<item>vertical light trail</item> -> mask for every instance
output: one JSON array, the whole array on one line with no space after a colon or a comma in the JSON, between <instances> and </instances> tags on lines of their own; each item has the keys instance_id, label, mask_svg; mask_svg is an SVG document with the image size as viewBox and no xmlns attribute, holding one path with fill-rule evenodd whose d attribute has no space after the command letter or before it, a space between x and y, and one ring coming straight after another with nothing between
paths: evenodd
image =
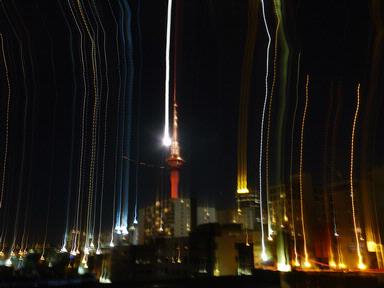
<instances>
[{"instance_id":1,"label":"vertical light trail","mask_svg":"<svg viewBox=\"0 0 384 288\"><path fill-rule=\"evenodd\" d=\"M118 187L118 182L120 185L121 175L120 174L121 170L119 166L123 158L120 149L120 127L121 103L122 78L120 70L121 68L121 59L119 47L119 25L116 18L113 8L109 0L108 1L109 7L111 11L112 17L114 21L116 29L115 37L116 45L116 52L118 72L118 84L117 103L116 124L117 122L116 136L115 145L116 143L114 159L115 165L114 170L114 196L113 207L114 215L112 220L113 224L111 239L111 245L113 245L113 231L116 231L117 233L121 233L121 229L120 225L121 221L121 187Z\"/></svg>"},{"instance_id":2,"label":"vertical light trail","mask_svg":"<svg viewBox=\"0 0 384 288\"><path fill-rule=\"evenodd\" d=\"M11 88L8 67L5 52L3 35L0 32L1 42L2 56L3 64L5 69L5 73L7 85L7 106L6 110L5 133L5 142L4 153L3 164L2 179L1 188L0 205L0 209L4 210L2 211L1 215L3 215L4 219L2 219L2 227L1 231L0 244L2 244L0 255L1 257L4 256L4 251L6 232L6 228L8 224L7 218L9 209L4 209L3 202L4 198L5 182L7 165L8 157L9 130L9 119L11 100Z\"/></svg>"},{"instance_id":3,"label":"vertical light trail","mask_svg":"<svg viewBox=\"0 0 384 288\"><path fill-rule=\"evenodd\" d=\"M92 63L93 87L94 97L92 122L91 147L91 157L89 181L88 202L87 212L86 227L86 231L85 252L89 247L89 242L90 238L92 211L94 188L94 175L95 169L96 147L96 142L97 120L98 97L97 72L97 65L96 52L95 41L93 36L94 32L92 31L82 7L80 0L77 0L78 7L81 15L81 17L91 42L91 55Z\"/></svg>"},{"instance_id":4,"label":"vertical light trail","mask_svg":"<svg viewBox=\"0 0 384 288\"><path fill-rule=\"evenodd\" d=\"M17 201L15 214L13 236L12 244L10 247L10 253L12 253L15 247L18 234L18 229L20 212L20 208L24 178L25 166L26 142L28 119L28 109L30 98L29 91L27 88L27 78L25 66L24 53L24 48L23 43L14 25L9 16L6 8L2 0L1 3L4 13L8 23L9 23L19 45L19 50L21 62L21 67L24 89L25 98L23 115L22 142L21 150L22 148L21 157L20 170L18 184L17 195L16 197Z\"/></svg>"},{"instance_id":5,"label":"vertical light trail","mask_svg":"<svg viewBox=\"0 0 384 288\"><path fill-rule=\"evenodd\" d=\"M81 135L80 153L79 162L79 169L78 192L77 199L76 204L77 204L75 221L74 226L75 236L73 237L73 241L71 249L71 254L75 256L77 251L79 241L81 236L79 228L79 223L81 215L80 211L81 195L82 187L83 183L83 165L85 138L85 117L86 111L88 90L87 88L85 60L84 61L83 40L83 34L76 17L71 4L69 0L68 1L68 5L70 9L73 18L80 35L80 51L83 83L83 87L84 91L82 108Z\"/></svg>"},{"instance_id":6,"label":"vertical light trail","mask_svg":"<svg viewBox=\"0 0 384 288\"><path fill-rule=\"evenodd\" d=\"M117 65L119 73L118 81L117 106L117 111L116 116L117 122L116 139L115 143L116 143L114 159L115 166L114 169L114 183L113 207L112 205L113 212L112 221L111 234L110 247L114 247L114 233L115 229L117 230L120 223L120 205L116 212L116 207L117 189L118 161L119 161L118 157L119 147L118 149L119 143L119 120L121 96L121 82L120 65L121 67L120 60L120 53L118 45L119 41L118 34L118 25L115 14L114 15L113 9L109 0L108 0L108 4L116 27L115 39L116 43L116 49Z\"/></svg>"},{"instance_id":7,"label":"vertical light trail","mask_svg":"<svg viewBox=\"0 0 384 288\"><path fill-rule=\"evenodd\" d=\"M102 227L103 205L104 197L105 175L105 162L107 142L107 128L108 118L109 96L109 83L108 66L108 62L106 52L106 33L104 25L102 23L100 15L94 1L93 3L97 18L100 24L102 30L103 40L103 52L105 67L105 80L106 90L105 94L106 96L104 110L104 121L103 150L102 154L101 177L101 184L100 201L99 208L100 206L99 217L99 224L97 241L97 245L96 254L101 254L101 239Z\"/></svg>"},{"instance_id":8,"label":"vertical light trail","mask_svg":"<svg viewBox=\"0 0 384 288\"><path fill-rule=\"evenodd\" d=\"M242 64L242 68L240 92L238 128L237 151L237 195L238 213L241 213L240 204L241 198L241 194L245 194L249 193L247 178L248 174L247 169L248 122L250 90L252 74L255 52L255 48L257 32L258 27L257 22L258 1L248 1L247 30L244 51L244 56Z\"/></svg>"},{"instance_id":9,"label":"vertical light trail","mask_svg":"<svg viewBox=\"0 0 384 288\"><path fill-rule=\"evenodd\" d=\"M5 185L6 171L7 167L8 155L9 131L9 116L10 112L11 96L11 88L8 67L4 47L4 42L2 33L0 33L1 43L2 55L5 72L7 87L7 106L6 111L5 132L5 143L4 150L2 178L1 186L0 203L0 208L3 208L3 201Z\"/></svg>"},{"instance_id":10,"label":"vertical light trail","mask_svg":"<svg viewBox=\"0 0 384 288\"><path fill-rule=\"evenodd\" d=\"M366 269L366 265L364 264L363 259L360 248L359 238L357 224L355 203L354 182L353 178L354 158L354 150L355 136L355 132L360 106L360 83L358 83L356 97L357 97L356 101L356 108L353 121L351 136L351 140L350 163L350 173L349 177L350 183L350 193L351 199L352 215L355 238L358 261L357 265L359 269L363 270Z\"/></svg>"},{"instance_id":11,"label":"vertical light trail","mask_svg":"<svg viewBox=\"0 0 384 288\"><path fill-rule=\"evenodd\" d=\"M73 162L74 162L75 136L75 123L76 117L75 108L77 96L77 83L76 78L75 59L73 51L73 35L71 27L68 19L60 0L57 0L57 2L63 15L65 23L67 27L69 34L69 41L70 55L71 59L73 91L72 107L71 130L71 147L69 160L68 183L68 188L67 203L65 218L66 216L66 222L61 252L67 252L67 246L66 248L68 238L69 220L71 201L73 186L73 171L74 167Z\"/></svg>"},{"instance_id":12,"label":"vertical light trail","mask_svg":"<svg viewBox=\"0 0 384 288\"><path fill-rule=\"evenodd\" d=\"M305 97L305 104L302 121L301 127L300 150L299 174L299 178L300 200L301 220L302 226L303 241L304 257L305 257L303 265L305 268L309 268L311 265L309 261L308 253L307 249L305 221L304 211L303 190L303 154L304 140L304 136L305 122L307 113L309 98L309 84L310 78L308 74L306 78Z\"/></svg>"},{"instance_id":13,"label":"vertical light trail","mask_svg":"<svg viewBox=\"0 0 384 288\"><path fill-rule=\"evenodd\" d=\"M138 53L139 57L138 66L137 81L138 85L137 102L137 112L138 110L137 119L137 142L136 147L138 163L136 164L135 179L135 197L134 216L133 223L134 225L138 224L138 190L139 176L140 144L140 108L142 81L142 69L143 61L142 40L141 25L140 21L141 17L141 1L138 1L137 6L137 23L136 23L138 39L137 43L138 47Z\"/></svg>"},{"instance_id":14,"label":"vertical light trail","mask_svg":"<svg viewBox=\"0 0 384 288\"><path fill-rule=\"evenodd\" d=\"M126 140L125 136L126 132L126 125L125 121L127 112L126 109L127 102L126 95L127 78L126 45L126 41L124 31L124 10L122 7L120 2L118 2L119 9L121 10L121 16L119 19L119 23L116 29L119 33L121 37L120 41L122 48L122 53L121 57L123 65L121 66L122 74L122 85L121 89L123 98L122 99L122 107L118 125L121 125L121 136L119 139L119 157L121 160L119 168L118 191L119 191L117 201L118 209L116 226L115 229L118 234L127 234L127 228L124 224L123 226L125 197L124 198L125 190L125 186L126 181L125 177L126 165L125 157L126 151Z\"/></svg>"},{"instance_id":15,"label":"vertical light trail","mask_svg":"<svg viewBox=\"0 0 384 288\"><path fill-rule=\"evenodd\" d=\"M259 166L259 187L260 209L261 235L261 240L262 250L261 257L264 262L269 258L267 257L264 237L263 216L263 207L262 209L263 203L262 196L263 192L262 187L262 173L263 151L263 140L264 121L266 108L268 97L268 86L269 64L269 53L271 41L271 38L266 18L264 0L261 0L263 17L265 27L268 38L267 50L266 55L266 63L265 86L265 95L263 108L261 125L260 140Z\"/></svg>"},{"instance_id":16,"label":"vertical light trail","mask_svg":"<svg viewBox=\"0 0 384 288\"><path fill-rule=\"evenodd\" d=\"M172 11L172 0L168 0L167 18L166 39L166 61L165 90L165 111L164 128L163 145L167 146L168 148L171 144L171 140L169 132L169 96L170 74L170 49L171 33Z\"/></svg>"},{"instance_id":17,"label":"vertical light trail","mask_svg":"<svg viewBox=\"0 0 384 288\"><path fill-rule=\"evenodd\" d=\"M269 204L270 200L269 199L269 146L270 134L271 118L273 103L273 97L275 90L276 81L277 75L277 71L276 67L277 65L278 43L278 35L280 23L280 19L277 17L277 22L275 34L274 48L273 71L273 77L270 96L269 103L268 111L267 132L266 143L266 147L265 154L266 152L265 165L266 193L268 220L268 240L270 241L274 240L272 239L273 231L271 221L270 205Z\"/></svg>"},{"instance_id":18,"label":"vertical light trail","mask_svg":"<svg viewBox=\"0 0 384 288\"><path fill-rule=\"evenodd\" d=\"M51 123L52 123L51 134L52 139L51 148L49 175L50 176L49 181L48 192L47 211L45 224L44 237L42 252L40 260L44 262L44 257L47 239L51 208L51 202L53 190L53 180L55 173L54 174L55 168L55 160L56 138L56 116L58 97L57 85L56 70L56 65L55 65L53 41L48 29L45 27L49 36L50 48L50 60L52 76L52 82L54 89L54 98Z\"/></svg>"},{"instance_id":19,"label":"vertical light trail","mask_svg":"<svg viewBox=\"0 0 384 288\"><path fill-rule=\"evenodd\" d=\"M126 30L122 29L123 44L127 44L125 56L126 55L125 59L127 68L125 84L127 88L126 96L125 115L124 123L125 121L124 142L124 151L123 155L127 157L127 161L124 161L123 186L123 198L121 226L123 234L128 234L129 212L129 200L130 178L130 170L131 162L129 161L131 149L131 130L132 98L133 86L134 68L133 51L132 28L132 13L131 8L128 2L123 2L123 7L126 12L126 23L123 23L123 17L122 20L122 27L126 27Z\"/></svg>"},{"instance_id":20,"label":"vertical light trail","mask_svg":"<svg viewBox=\"0 0 384 288\"><path fill-rule=\"evenodd\" d=\"M95 0L93 0L90 7L91 15L96 27L95 30L95 34L96 50L95 61L99 61L100 65L97 65L97 78L98 97L99 99L97 105L96 123L99 123L101 116L101 105L103 93L103 83L102 54L102 49L100 49L100 31L103 31L98 27L104 28L100 18L98 16L97 6L96 5ZM97 208L101 208L98 205L98 200L99 182L98 178L99 172L99 163L98 158L100 154L99 148L100 144L101 125L97 125L96 130L96 138L95 169L94 190L93 211L91 226L91 230L90 234L91 236L90 249L94 250L95 246L95 236L96 222ZM105 36L103 33L103 38Z\"/></svg>"}]
</instances>

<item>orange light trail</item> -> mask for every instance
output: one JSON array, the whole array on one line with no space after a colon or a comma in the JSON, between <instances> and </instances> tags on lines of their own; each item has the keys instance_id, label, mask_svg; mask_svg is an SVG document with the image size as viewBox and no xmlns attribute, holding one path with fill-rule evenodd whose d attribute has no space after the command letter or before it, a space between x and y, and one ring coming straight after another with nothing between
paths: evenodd
<instances>
[{"instance_id":1,"label":"orange light trail","mask_svg":"<svg viewBox=\"0 0 384 288\"><path fill-rule=\"evenodd\" d=\"M304 138L304 134L305 122L307 113L309 98L309 84L310 78L308 74L306 78L305 97L305 105L303 115L301 128L300 151L299 173L300 199L301 218L302 228L303 239L304 257L305 257L304 261L303 266L307 268L310 267L309 259L308 255L306 237L306 233L304 215L303 191L303 177L302 173L303 167L303 154Z\"/></svg>"},{"instance_id":2,"label":"orange light trail","mask_svg":"<svg viewBox=\"0 0 384 288\"><path fill-rule=\"evenodd\" d=\"M366 265L364 264L360 248L359 237L357 226L356 214L355 203L355 199L353 183L354 156L355 131L360 107L360 82L357 87L357 99L356 108L353 121L351 137L350 165L350 192L351 200L352 214L354 230L356 245L358 260L358 268L362 270L366 269Z\"/></svg>"}]
</instances>

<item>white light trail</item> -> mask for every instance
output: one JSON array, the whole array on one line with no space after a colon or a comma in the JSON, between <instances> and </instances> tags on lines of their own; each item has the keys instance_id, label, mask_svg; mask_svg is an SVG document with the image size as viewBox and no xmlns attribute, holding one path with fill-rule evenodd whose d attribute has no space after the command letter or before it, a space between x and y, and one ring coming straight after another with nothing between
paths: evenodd
<instances>
[{"instance_id":1,"label":"white light trail","mask_svg":"<svg viewBox=\"0 0 384 288\"><path fill-rule=\"evenodd\" d=\"M352 211L353 224L355 237L357 254L358 258L358 262L357 265L360 270L366 269L366 265L364 264L363 259L360 248L359 235L357 226L356 213L355 202L353 173L354 163L354 148L355 136L355 132L358 116L360 105L360 82L357 87L357 99L356 108L353 121L351 137L351 141L350 162L350 192Z\"/></svg>"},{"instance_id":2,"label":"white light trail","mask_svg":"<svg viewBox=\"0 0 384 288\"><path fill-rule=\"evenodd\" d=\"M166 41L166 64L165 87L165 111L163 145L167 147L171 146L171 139L169 133L169 93L170 71L170 49L171 31L172 9L172 0L168 0L167 22Z\"/></svg>"},{"instance_id":3,"label":"white light trail","mask_svg":"<svg viewBox=\"0 0 384 288\"><path fill-rule=\"evenodd\" d=\"M0 208L2 208L3 204L3 200L5 183L6 169L8 157L8 153L9 131L9 117L10 109L11 93L11 89L9 76L8 67L5 54L4 47L3 35L0 33L1 41L2 55L6 78L7 84L7 91L8 95L7 100L6 117L5 130L5 143L4 154L3 163L2 180L1 187L0 204Z\"/></svg>"},{"instance_id":4,"label":"white light trail","mask_svg":"<svg viewBox=\"0 0 384 288\"><path fill-rule=\"evenodd\" d=\"M306 79L305 96L305 104L302 121L301 130L300 151L299 174L300 203L301 215L302 230L303 238L303 243L304 255L305 259L303 265L304 268L308 268L311 266L308 255L307 248L306 235L305 222L303 194L303 179L302 175L303 165L303 160L304 140L304 136L305 122L307 113L309 98L309 82L310 78L308 74Z\"/></svg>"},{"instance_id":5,"label":"white light trail","mask_svg":"<svg viewBox=\"0 0 384 288\"><path fill-rule=\"evenodd\" d=\"M264 237L263 216L263 205L262 196L263 192L262 187L262 173L263 151L263 139L264 121L266 108L268 97L268 86L269 64L269 57L271 41L271 37L268 26L266 18L264 3L264 0L261 0L263 17L264 23L268 38L267 52L266 59L266 63L265 86L265 95L262 116L261 128L260 139L260 144L259 167L259 187L260 207L260 211L261 233L261 244L262 248L261 257L264 262L268 259L266 252Z\"/></svg>"}]
</instances>

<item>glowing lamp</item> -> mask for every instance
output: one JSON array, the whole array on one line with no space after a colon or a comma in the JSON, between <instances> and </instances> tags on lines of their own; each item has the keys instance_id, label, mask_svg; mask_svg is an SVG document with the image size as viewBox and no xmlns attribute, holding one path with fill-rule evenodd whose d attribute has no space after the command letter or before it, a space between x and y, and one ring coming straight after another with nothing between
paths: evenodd
<instances>
[{"instance_id":1,"label":"glowing lamp","mask_svg":"<svg viewBox=\"0 0 384 288\"><path fill-rule=\"evenodd\" d=\"M310 262L307 260L306 259L303 265L304 268L310 268L311 266Z\"/></svg>"},{"instance_id":2,"label":"glowing lamp","mask_svg":"<svg viewBox=\"0 0 384 288\"><path fill-rule=\"evenodd\" d=\"M337 265L335 261L331 260L329 263L329 266L332 268L337 268Z\"/></svg>"},{"instance_id":3,"label":"glowing lamp","mask_svg":"<svg viewBox=\"0 0 384 288\"><path fill-rule=\"evenodd\" d=\"M283 263L278 263L277 266L277 270L283 272L287 272L291 271L291 266L289 264Z\"/></svg>"},{"instance_id":4,"label":"glowing lamp","mask_svg":"<svg viewBox=\"0 0 384 288\"><path fill-rule=\"evenodd\" d=\"M264 250L261 254L261 258L263 262L266 262L269 258Z\"/></svg>"},{"instance_id":5,"label":"glowing lamp","mask_svg":"<svg viewBox=\"0 0 384 288\"><path fill-rule=\"evenodd\" d=\"M163 146L168 147L171 145L172 141L170 137L168 136L170 135L166 135L165 137L164 135L163 142Z\"/></svg>"},{"instance_id":6,"label":"glowing lamp","mask_svg":"<svg viewBox=\"0 0 384 288\"><path fill-rule=\"evenodd\" d=\"M237 188L237 193L240 194L244 194L249 193L249 190L246 188L239 188L238 190Z\"/></svg>"},{"instance_id":7,"label":"glowing lamp","mask_svg":"<svg viewBox=\"0 0 384 288\"><path fill-rule=\"evenodd\" d=\"M367 267L362 261L359 261L358 265L358 269L360 270L364 270L368 268Z\"/></svg>"},{"instance_id":8,"label":"glowing lamp","mask_svg":"<svg viewBox=\"0 0 384 288\"><path fill-rule=\"evenodd\" d=\"M12 266L12 262L10 258L8 258L5 262L5 266L10 267Z\"/></svg>"},{"instance_id":9,"label":"glowing lamp","mask_svg":"<svg viewBox=\"0 0 384 288\"><path fill-rule=\"evenodd\" d=\"M367 241L367 250L370 252L376 252L377 250L377 244L373 241Z\"/></svg>"}]
</instances>

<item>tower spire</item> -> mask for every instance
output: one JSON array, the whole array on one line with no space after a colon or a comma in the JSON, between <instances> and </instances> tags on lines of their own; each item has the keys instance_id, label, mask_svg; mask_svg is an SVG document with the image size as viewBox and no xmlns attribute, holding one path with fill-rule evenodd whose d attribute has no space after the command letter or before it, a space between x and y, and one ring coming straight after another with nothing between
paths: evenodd
<instances>
[{"instance_id":1,"label":"tower spire","mask_svg":"<svg viewBox=\"0 0 384 288\"><path fill-rule=\"evenodd\" d=\"M184 162L180 155L180 148L178 140L178 109L177 111L178 105L176 99L176 83L174 83L173 100L173 119L172 140L170 150L170 154L167 160L167 163L170 169L171 199L179 199L179 171L182 166Z\"/></svg>"}]
</instances>

